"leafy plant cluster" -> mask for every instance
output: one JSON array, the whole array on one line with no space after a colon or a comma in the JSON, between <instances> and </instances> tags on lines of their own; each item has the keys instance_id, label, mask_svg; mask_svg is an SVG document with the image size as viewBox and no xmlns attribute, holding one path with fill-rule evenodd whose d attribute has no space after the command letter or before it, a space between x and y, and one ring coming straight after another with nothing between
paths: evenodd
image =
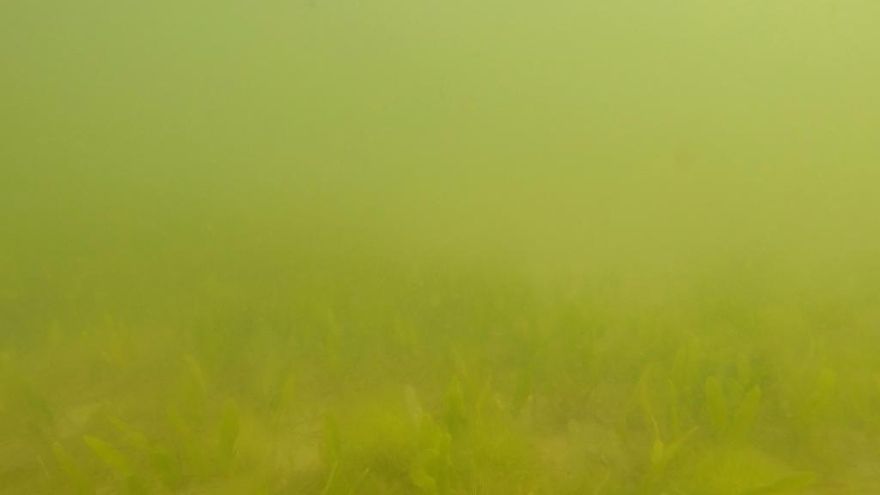
<instances>
[{"instance_id":1,"label":"leafy plant cluster","mask_svg":"<svg viewBox=\"0 0 880 495\"><path fill-rule=\"evenodd\" d=\"M2 493L129 493L500 494L705 495L862 494L880 491L880 360L875 355L880 339L871 298L831 298L820 291L793 297L790 286L775 294L755 294L732 287L725 275L676 293L609 283L584 283L561 290L541 288L512 273L483 269L393 270L380 277L375 270L352 267L329 272L336 279L290 274L300 283L267 287L209 285L185 300L160 323L139 321L120 310L97 319L59 319L34 337L6 340L0 358L0 485Z\"/></svg>"}]
</instances>

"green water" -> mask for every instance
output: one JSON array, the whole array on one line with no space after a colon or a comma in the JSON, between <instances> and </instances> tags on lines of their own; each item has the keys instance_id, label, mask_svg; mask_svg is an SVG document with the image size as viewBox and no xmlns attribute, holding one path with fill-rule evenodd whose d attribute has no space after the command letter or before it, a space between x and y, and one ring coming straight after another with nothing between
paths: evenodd
<instances>
[{"instance_id":1,"label":"green water","mask_svg":"<svg viewBox=\"0 0 880 495\"><path fill-rule=\"evenodd\" d=\"M676 1L202 0L4 0L0 6L0 494L316 494L862 495L880 492L880 100L880 3L863 0Z\"/></svg>"}]
</instances>

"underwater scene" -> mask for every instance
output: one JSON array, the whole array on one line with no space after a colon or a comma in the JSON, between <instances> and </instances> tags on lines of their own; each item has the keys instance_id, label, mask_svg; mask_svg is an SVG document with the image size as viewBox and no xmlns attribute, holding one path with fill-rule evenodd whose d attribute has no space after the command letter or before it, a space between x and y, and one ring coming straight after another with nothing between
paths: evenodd
<instances>
[{"instance_id":1,"label":"underwater scene","mask_svg":"<svg viewBox=\"0 0 880 495\"><path fill-rule=\"evenodd\" d=\"M857 0L3 0L0 4L0 494L627 495L880 495L880 30L880 1Z\"/></svg>"}]
</instances>

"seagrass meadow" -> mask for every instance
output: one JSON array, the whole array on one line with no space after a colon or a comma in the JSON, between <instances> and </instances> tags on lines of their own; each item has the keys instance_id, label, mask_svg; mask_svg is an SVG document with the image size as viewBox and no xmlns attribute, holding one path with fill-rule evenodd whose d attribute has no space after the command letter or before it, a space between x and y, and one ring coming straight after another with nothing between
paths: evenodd
<instances>
[{"instance_id":1,"label":"seagrass meadow","mask_svg":"<svg viewBox=\"0 0 880 495\"><path fill-rule=\"evenodd\" d=\"M860 0L547 0L152 0L0 1L0 494L629 495L880 495L880 29L880 3Z\"/></svg>"}]
</instances>

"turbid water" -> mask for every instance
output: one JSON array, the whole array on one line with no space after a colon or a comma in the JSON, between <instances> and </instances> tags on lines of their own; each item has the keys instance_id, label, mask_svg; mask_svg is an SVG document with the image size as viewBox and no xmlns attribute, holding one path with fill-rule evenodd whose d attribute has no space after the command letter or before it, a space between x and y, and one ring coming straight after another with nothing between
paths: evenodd
<instances>
[{"instance_id":1,"label":"turbid water","mask_svg":"<svg viewBox=\"0 0 880 495\"><path fill-rule=\"evenodd\" d=\"M614 1L258 0L44 1L4 0L0 16L0 494L319 494L862 495L880 492L880 138L880 30L880 3L860 0Z\"/></svg>"}]
</instances>

